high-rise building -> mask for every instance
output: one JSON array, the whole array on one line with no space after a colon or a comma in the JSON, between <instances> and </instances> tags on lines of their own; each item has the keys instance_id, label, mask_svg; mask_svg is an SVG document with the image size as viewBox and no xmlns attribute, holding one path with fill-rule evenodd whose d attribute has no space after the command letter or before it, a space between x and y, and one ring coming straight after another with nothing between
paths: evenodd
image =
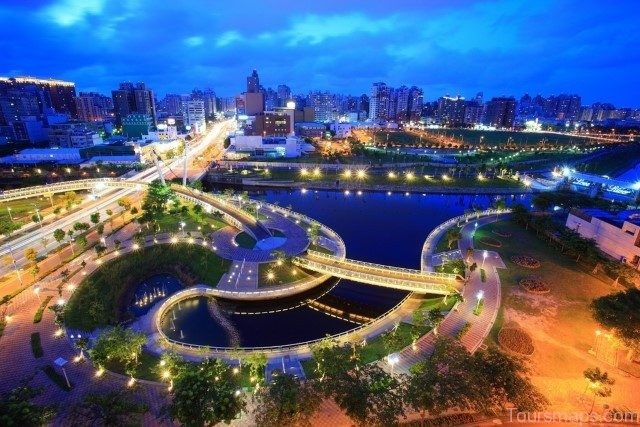
<instances>
[{"instance_id":1,"label":"high-rise building","mask_svg":"<svg viewBox=\"0 0 640 427\"><path fill-rule=\"evenodd\" d=\"M271 88L267 88L265 92L264 91L265 97L265 109L268 111L273 110L274 108L279 106L278 97L278 93Z\"/></svg>"},{"instance_id":2,"label":"high-rise building","mask_svg":"<svg viewBox=\"0 0 640 427\"><path fill-rule=\"evenodd\" d=\"M156 115L155 100L153 92L143 83L138 83L134 86L131 82L124 82L120 84L119 89L112 91L112 95L114 107L114 112L117 125L121 125L123 118L133 113L144 114L151 117L154 126L156 123Z\"/></svg>"},{"instance_id":3,"label":"high-rise building","mask_svg":"<svg viewBox=\"0 0 640 427\"><path fill-rule=\"evenodd\" d=\"M485 118L484 120L485 124L499 128L512 128L514 124L516 103L515 98L511 97L494 97L487 103L485 113Z\"/></svg>"},{"instance_id":4,"label":"high-rise building","mask_svg":"<svg viewBox=\"0 0 640 427\"><path fill-rule=\"evenodd\" d=\"M81 92L76 99L77 116L79 120L87 122L95 122L104 121L108 116L109 106L112 105L112 101L109 97L93 92Z\"/></svg>"},{"instance_id":5,"label":"high-rise building","mask_svg":"<svg viewBox=\"0 0 640 427\"><path fill-rule=\"evenodd\" d=\"M388 116L393 117L400 121L404 121L408 120L409 116L410 106L410 89L406 86L403 85L395 90L395 113ZM391 106L390 109L394 109Z\"/></svg>"},{"instance_id":6,"label":"high-rise building","mask_svg":"<svg viewBox=\"0 0 640 427\"><path fill-rule=\"evenodd\" d=\"M420 120L423 106L423 90L415 86L412 86L409 92L409 101L408 118L413 121L417 121Z\"/></svg>"},{"instance_id":7,"label":"high-rise building","mask_svg":"<svg viewBox=\"0 0 640 427\"><path fill-rule=\"evenodd\" d=\"M278 106L281 107L286 106L286 102L292 99L292 93L290 87L286 85L282 84L277 86L277 92Z\"/></svg>"},{"instance_id":8,"label":"high-rise building","mask_svg":"<svg viewBox=\"0 0 640 427\"><path fill-rule=\"evenodd\" d=\"M29 77L18 77L12 78L0 77L0 93L11 90L24 91L32 91L36 88L47 92L47 102L42 107L44 113L46 108L52 108L55 112L67 114L71 118L76 118L76 105L75 100L76 96L75 83L66 81L51 79L40 79Z\"/></svg>"},{"instance_id":9,"label":"high-rise building","mask_svg":"<svg viewBox=\"0 0 640 427\"><path fill-rule=\"evenodd\" d=\"M335 100L333 95L327 92L314 91L316 92L309 92L307 105L312 106L314 110L314 115L315 121L324 122L333 120L335 108Z\"/></svg>"},{"instance_id":10,"label":"high-rise building","mask_svg":"<svg viewBox=\"0 0 640 427\"><path fill-rule=\"evenodd\" d=\"M195 99L186 99L182 101L182 112L184 125L192 128L196 134L200 134L206 130L206 125L205 104L203 100Z\"/></svg>"},{"instance_id":11,"label":"high-rise building","mask_svg":"<svg viewBox=\"0 0 640 427\"><path fill-rule=\"evenodd\" d=\"M259 92L260 88L259 76L258 75L257 70L253 70L253 71L251 75L247 77L247 88L246 92L249 93L255 93Z\"/></svg>"},{"instance_id":12,"label":"high-rise building","mask_svg":"<svg viewBox=\"0 0 640 427\"><path fill-rule=\"evenodd\" d=\"M383 82L373 83L371 95L369 102L369 118L372 120L387 120L388 116L390 95L390 88Z\"/></svg>"},{"instance_id":13,"label":"high-rise building","mask_svg":"<svg viewBox=\"0 0 640 427\"><path fill-rule=\"evenodd\" d=\"M460 96L452 97L447 95L438 99L436 115L440 123L452 126L458 126L464 123L465 111L465 99Z\"/></svg>"},{"instance_id":14,"label":"high-rise building","mask_svg":"<svg viewBox=\"0 0 640 427\"><path fill-rule=\"evenodd\" d=\"M213 116L217 111L217 101L215 93L212 89L207 89L203 91L196 89L194 89L191 95L191 99L203 100L204 104L205 114L208 117Z\"/></svg>"},{"instance_id":15,"label":"high-rise building","mask_svg":"<svg viewBox=\"0 0 640 427\"><path fill-rule=\"evenodd\" d=\"M164 111L167 115L171 116L182 115L182 96L177 94L167 94L162 102Z\"/></svg>"}]
</instances>

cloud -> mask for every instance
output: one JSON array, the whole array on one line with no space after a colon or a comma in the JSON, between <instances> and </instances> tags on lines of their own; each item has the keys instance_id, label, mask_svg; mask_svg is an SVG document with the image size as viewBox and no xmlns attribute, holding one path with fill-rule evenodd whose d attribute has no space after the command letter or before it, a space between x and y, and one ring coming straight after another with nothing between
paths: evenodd
<instances>
[{"instance_id":1,"label":"cloud","mask_svg":"<svg viewBox=\"0 0 640 427\"><path fill-rule=\"evenodd\" d=\"M203 44L205 39L201 36L190 36L192 37L188 37L183 40L184 44L189 47L195 47L199 46Z\"/></svg>"},{"instance_id":2,"label":"cloud","mask_svg":"<svg viewBox=\"0 0 640 427\"><path fill-rule=\"evenodd\" d=\"M217 47L224 47L229 45L235 42L240 41L244 39L240 33L236 31L227 31L220 35L217 39L215 43Z\"/></svg>"},{"instance_id":3,"label":"cloud","mask_svg":"<svg viewBox=\"0 0 640 427\"><path fill-rule=\"evenodd\" d=\"M60 26L67 27L83 22L89 16L94 16L99 15L103 12L105 4L104 0L59 0L58 2L46 7L42 10L42 14L48 19Z\"/></svg>"}]
</instances>

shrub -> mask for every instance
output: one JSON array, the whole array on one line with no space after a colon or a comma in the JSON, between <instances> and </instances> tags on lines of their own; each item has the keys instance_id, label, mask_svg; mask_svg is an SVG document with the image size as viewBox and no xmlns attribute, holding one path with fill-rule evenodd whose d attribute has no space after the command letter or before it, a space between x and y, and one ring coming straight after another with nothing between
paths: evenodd
<instances>
[{"instance_id":1,"label":"shrub","mask_svg":"<svg viewBox=\"0 0 640 427\"><path fill-rule=\"evenodd\" d=\"M41 340L39 332L35 332L31 334L31 346L32 352L35 358L39 358L43 356L43 351L41 343Z\"/></svg>"},{"instance_id":2,"label":"shrub","mask_svg":"<svg viewBox=\"0 0 640 427\"><path fill-rule=\"evenodd\" d=\"M35 314L34 317L33 323L35 324L39 323L42 319L43 313L51 299L54 297L50 295L43 301L42 302Z\"/></svg>"}]
</instances>

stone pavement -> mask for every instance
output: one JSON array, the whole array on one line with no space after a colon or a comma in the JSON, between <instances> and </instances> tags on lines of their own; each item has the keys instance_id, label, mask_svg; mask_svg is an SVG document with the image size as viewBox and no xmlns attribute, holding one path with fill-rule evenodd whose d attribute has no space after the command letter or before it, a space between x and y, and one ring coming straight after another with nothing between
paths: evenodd
<instances>
[{"instance_id":1,"label":"stone pavement","mask_svg":"<svg viewBox=\"0 0 640 427\"><path fill-rule=\"evenodd\" d=\"M255 262L247 262L243 261L234 261L228 272L223 274L217 286L218 289L223 290L244 292L257 290L259 281L261 278L258 277L259 269L259 263Z\"/></svg>"},{"instance_id":2,"label":"stone pavement","mask_svg":"<svg viewBox=\"0 0 640 427\"><path fill-rule=\"evenodd\" d=\"M486 274L486 281L482 282L479 267L473 272L468 273L468 280L462 291L464 301L459 303L445 318L438 328L439 335L455 338L460 330L468 323L470 327L460 340L463 346L472 353L479 348L490 331L499 310L501 300L500 287L500 280L496 268L504 268L504 264L497 253L493 252L485 261L484 267ZM433 351L436 337L432 331L422 337L412 346L406 348L400 352L400 361L396 367L396 371L406 373L412 365L429 356ZM475 228L475 222L470 222L465 224L461 230L462 237L458 243L461 253L466 253L467 248L473 248L473 235ZM477 297L481 290L483 297L483 309L478 317L473 312L478 302ZM477 219L478 227L485 225L496 220L496 215ZM483 261L482 251L474 251L474 261L480 266Z\"/></svg>"}]
</instances>

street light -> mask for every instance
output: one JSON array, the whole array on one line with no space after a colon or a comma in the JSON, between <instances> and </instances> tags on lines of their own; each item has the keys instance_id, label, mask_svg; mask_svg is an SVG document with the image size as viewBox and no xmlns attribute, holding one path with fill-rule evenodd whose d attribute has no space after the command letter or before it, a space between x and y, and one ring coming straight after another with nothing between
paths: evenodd
<instances>
[{"instance_id":1,"label":"street light","mask_svg":"<svg viewBox=\"0 0 640 427\"><path fill-rule=\"evenodd\" d=\"M11 208L7 206L7 210L9 214L11 222L13 222L13 218L11 212L12 209Z\"/></svg>"},{"instance_id":2,"label":"street light","mask_svg":"<svg viewBox=\"0 0 640 427\"><path fill-rule=\"evenodd\" d=\"M485 261L488 256L488 251L486 250L484 250L482 255L483 259L482 266L483 268L484 266Z\"/></svg>"},{"instance_id":3,"label":"street light","mask_svg":"<svg viewBox=\"0 0 640 427\"><path fill-rule=\"evenodd\" d=\"M482 301L484 294L483 290L480 290L476 295L477 300L476 309L477 311L478 309L481 301Z\"/></svg>"},{"instance_id":4,"label":"street light","mask_svg":"<svg viewBox=\"0 0 640 427\"><path fill-rule=\"evenodd\" d=\"M39 212L39 208L37 208L35 204L32 204L32 205L35 209L35 210L38 220L41 230L43 226L41 217Z\"/></svg>"},{"instance_id":5,"label":"street light","mask_svg":"<svg viewBox=\"0 0 640 427\"><path fill-rule=\"evenodd\" d=\"M391 372L392 374L394 370L394 366L399 363L400 359L400 358L399 354L395 353L393 353L388 355L387 360L389 364L391 367Z\"/></svg>"}]
</instances>

